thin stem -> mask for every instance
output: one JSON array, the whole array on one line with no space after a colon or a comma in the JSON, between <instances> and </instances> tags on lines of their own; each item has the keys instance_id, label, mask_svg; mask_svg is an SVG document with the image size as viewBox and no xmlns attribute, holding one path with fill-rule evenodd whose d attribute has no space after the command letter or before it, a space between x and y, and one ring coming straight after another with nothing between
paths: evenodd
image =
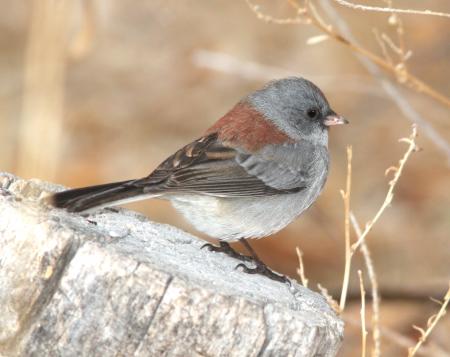
<instances>
[{"instance_id":1,"label":"thin stem","mask_svg":"<svg viewBox=\"0 0 450 357\"><path fill-rule=\"evenodd\" d=\"M420 10L406 9L402 9L387 7L379 7L356 4L343 0L333 0L339 4L353 9L367 11L377 12L396 13L404 14L423 15L432 16L445 17L450 18L450 14L449 13L430 11L432 10Z\"/></svg>"},{"instance_id":2,"label":"thin stem","mask_svg":"<svg viewBox=\"0 0 450 357\"><path fill-rule=\"evenodd\" d=\"M361 325L362 345L362 349L361 356L364 357L366 356L367 334L365 318L365 293L363 279L361 270L358 270L358 274L360 283L361 305L360 313L361 319Z\"/></svg>"},{"instance_id":3,"label":"thin stem","mask_svg":"<svg viewBox=\"0 0 450 357\"><path fill-rule=\"evenodd\" d=\"M401 175L405 165L410 156L413 152L417 150L417 147L415 143L415 139L417 136L417 129L416 125L412 125L412 133L409 138L403 138L398 141L405 142L409 144L408 148L404 155L399 162L399 166L397 167L392 166L386 170L385 174L387 174L391 171L395 171L394 177L389 183L389 189L387 193L384 201L372 220L367 223L365 228L358 240L351 246L351 256L358 249L365 238L371 230L374 225L379 219L383 213L386 208L391 204L393 197L393 193L396 185Z\"/></svg>"},{"instance_id":4,"label":"thin stem","mask_svg":"<svg viewBox=\"0 0 450 357\"><path fill-rule=\"evenodd\" d=\"M398 82L404 84L420 93L425 94L446 106L450 108L450 99L434 89L424 82L407 71L405 66L397 66L386 61L383 57L379 56L368 50L352 42L348 39L335 31L331 25L327 25L321 18L312 2L309 0L304 1L305 6L300 6L296 0L288 0L289 4L296 9L296 17L283 19L275 18L260 11L258 6L253 4L251 0L245 0L249 7L255 14L257 18L267 22L278 24L312 24L328 35L349 48L354 52L360 54L379 66L396 77Z\"/></svg>"},{"instance_id":5,"label":"thin stem","mask_svg":"<svg viewBox=\"0 0 450 357\"><path fill-rule=\"evenodd\" d=\"M427 329L426 331L416 326L412 326L422 334L418 341L416 345L408 350L408 357L413 357L417 352L421 346L426 340L429 336L437 324L440 319L445 315L447 306L450 301L450 281L449 283L449 287L447 291L440 309L437 314L430 317L427 324Z\"/></svg>"},{"instance_id":6,"label":"thin stem","mask_svg":"<svg viewBox=\"0 0 450 357\"><path fill-rule=\"evenodd\" d=\"M374 266L370 253L369 249L365 240L363 240L361 245L360 250L363 256L370 282L371 286L372 306L371 328L372 334L373 346L371 355L374 357L381 357L381 339L380 316L380 296L378 290L378 284ZM352 212L350 212L350 216L351 222L357 237L359 238L361 236L362 232L358 222L357 222L356 218Z\"/></svg>"},{"instance_id":7,"label":"thin stem","mask_svg":"<svg viewBox=\"0 0 450 357\"><path fill-rule=\"evenodd\" d=\"M296 252L298 257L299 263L299 268L297 269L297 273L299 276L301 280L302 285L307 288L308 286L308 280L305 275L305 271L302 256L303 256L303 252L301 251L299 247L296 247Z\"/></svg>"},{"instance_id":8,"label":"thin stem","mask_svg":"<svg viewBox=\"0 0 450 357\"><path fill-rule=\"evenodd\" d=\"M345 244L345 262L343 282L341 295L340 302L340 310L343 311L345 307L346 298L348 289L351 267L351 257L352 257L350 241L350 203L351 181L351 172L352 168L351 164L352 156L352 147L348 145L347 150L347 169L346 190L345 192L341 190L341 194L344 204L344 222Z\"/></svg>"},{"instance_id":9,"label":"thin stem","mask_svg":"<svg viewBox=\"0 0 450 357\"><path fill-rule=\"evenodd\" d=\"M371 61L387 71L395 75L399 82L403 83L420 93L423 93L442 103L443 104L450 108L450 99L437 91L424 82L408 72L402 67L397 66L390 63L383 58L366 49L351 42L340 34L339 34L330 26L323 23L317 16L317 12L314 6L311 2L307 1L309 18L312 24L336 40L349 48L354 52L358 53L371 60Z\"/></svg>"}]
</instances>

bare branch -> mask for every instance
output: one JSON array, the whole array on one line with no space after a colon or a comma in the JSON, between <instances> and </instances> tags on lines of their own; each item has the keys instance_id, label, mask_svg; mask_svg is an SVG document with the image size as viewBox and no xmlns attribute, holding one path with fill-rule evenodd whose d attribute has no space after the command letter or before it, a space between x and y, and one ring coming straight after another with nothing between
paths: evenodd
<instances>
[{"instance_id":1,"label":"bare branch","mask_svg":"<svg viewBox=\"0 0 450 357\"><path fill-rule=\"evenodd\" d=\"M375 37L375 38L381 49L384 57L388 63L393 64L393 61L388 52L387 49L385 41L383 41L382 36L381 36L376 28L373 29L373 30Z\"/></svg>"},{"instance_id":2,"label":"bare branch","mask_svg":"<svg viewBox=\"0 0 450 357\"><path fill-rule=\"evenodd\" d=\"M450 14L449 13L430 11L432 10L422 10L404 9L400 9L388 7L379 7L356 4L343 0L332 0L339 4L356 10L371 11L378 12L393 13L408 14L419 15L436 16L450 18Z\"/></svg>"},{"instance_id":3,"label":"bare branch","mask_svg":"<svg viewBox=\"0 0 450 357\"><path fill-rule=\"evenodd\" d=\"M363 279L361 270L358 270L358 274L360 283L361 305L360 313L361 319L361 323L362 345L362 349L361 356L364 357L366 356L367 334L365 319L365 293Z\"/></svg>"},{"instance_id":4,"label":"bare branch","mask_svg":"<svg viewBox=\"0 0 450 357\"><path fill-rule=\"evenodd\" d=\"M345 244L345 262L343 282L340 301L340 310L343 311L345 307L350 275L351 267L351 258L352 258L350 238L350 203L351 181L351 172L352 168L351 164L352 156L352 147L348 145L347 150L347 172L346 187L346 191L340 190L341 194L344 204L344 222Z\"/></svg>"},{"instance_id":5,"label":"bare branch","mask_svg":"<svg viewBox=\"0 0 450 357\"><path fill-rule=\"evenodd\" d=\"M407 336L403 335L392 329L384 326L380 326L380 330L381 336L385 339L400 347L408 348L416 342L416 341ZM427 346L423 346L417 351L416 355L427 357L441 357L446 356L449 354L439 346L431 341L430 341ZM361 326L361 321L354 319L349 316L342 316L345 322L354 326ZM366 327L369 332L371 331L371 327Z\"/></svg>"},{"instance_id":6,"label":"bare branch","mask_svg":"<svg viewBox=\"0 0 450 357\"><path fill-rule=\"evenodd\" d=\"M302 285L306 288L308 287L308 280L305 275L305 271L302 256L303 256L303 252L301 251L299 247L296 247L296 252L298 257L299 263L299 268L297 269L297 273L299 276L301 280Z\"/></svg>"},{"instance_id":7,"label":"bare branch","mask_svg":"<svg viewBox=\"0 0 450 357\"><path fill-rule=\"evenodd\" d=\"M421 333L421 335L417 343L414 347L409 348L408 353L408 357L413 357L417 352L421 346L426 340L429 336L437 324L440 319L445 315L447 306L450 301L450 281L449 283L449 287L444 298L444 300L440 309L436 315L431 316L427 323L427 329L425 330L422 328L416 326L412 326Z\"/></svg>"},{"instance_id":8,"label":"bare branch","mask_svg":"<svg viewBox=\"0 0 450 357\"><path fill-rule=\"evenodd\" d=\"M264 13L260 11L260 6L252 3L250 0L245 0L250 9L254 12L257 18L268 23L283 25L307 24L309 24L310 20L304 17L305 10L299 7L297 11L296 17L288 18L276 18L270 15Z\"/></svg>"},{"instance_id":9,"label":"bare branch","mask_svg":"<svg viewBox=\"0 0 450 357\"><path fill-rule=\"evenodd\" d=\"M319 284L317 284L317 286L322 295L324 296L328 303L333 309L336 313L340 314L341 312L338 302L329 294L328 290Z\"/></svg>"},{"instance_id":10,"label":"bare branch","mask_svg":"<svg viewBox=\"0 0 450 357\"><path fill-rule=\"evenodd\" d=\"M354 52L359 54L365 57L375 64L399 78L405 78L400 83L404 84L420 93L423 93L442 103L448 107L450 107L450 99L441 93L432 88L427 84L407 71L402 71L396 66L386 62L384 58L359 45L349 34L343 34L336 32L331 25L327 25L319 15L312 1L306 0L308 14L311 21L311 23L334 39L348 47ZM327 9L333 13L335 11L330 6L329 2L322 1L321 3L323 8ZM349 31L342 19L338 18L337 22L339 23Z\"/></svg>"},{"instance_id":11,"label":"bare branch","mask_svg":"<svg viewBox=\"0 0 450 357\"><path fill-rule=\"evenodd\" d=\"M352 256L359 247L364 240L367 235L386 209L392 202L394 189L402 173L404 167L407 161L412 153L417 150L415 139L417 136L417 129L415 125L413 125L411 134L409 138L403 138L398 141L405 142L409 145L407 150L402 158L399 162L399 167L392 167L387 170L387 172L391 171L395 171L393 179L389 183L389 189L387 193L384 201L372 220L367 223L365 228L358 240L351 246L351 252Z\"/></svg>"},{"instance_id":12,"label":"bare branch","mask_svg":"<svg viewBox=\"0 0 450 357\"><path fill-rule=\"evenodd\" d=\"M363 233L359 228L356 219L351 217L350 206L349 201L350 197L351 179L351 148L349 147L347 152L348 156L347 177L346 192L340 191L344 201L345 215L345 264L343 281L340 304L340 310L344 311L350 276L351 264L352 258L356 250L360 248L363 254L368 269L372 287L372 294L374 295L373 304L374 313L372 318L374 346L373 355L380 356L380 341L379 318L379 304L378 287L373 266L367 246L361 248L363 243L365 243L365 238L386 208L389 206L393 198L393 191L402 173L402 171L409 157L417 148L415 143L415 139L417 135L417 128L413 124L412 133L409 138L403 138L399 140L402 142L407 142L409 146L406 152L400 161L398 167L391 167L386 170L386 174L394 170L394 177L389 183L389 190L383 203L372 220L367 223ZM350 247L350 233L347 231L350 219L353 219L353 225L359 239Z\"/></svg>"},{"instance_id":13,"label":"bare branch","mask_svg":"<svg viewBox=\"0 0 450 357\"><path fill-rule=\"evenodd\" d=\"M365 240L363 240L360 247L360 250L363 256L369 278L371 286L372 306L372 310L371 327L373 344L372 353L372 357L377 357L381 356L381 339L380 316L380 298L378 290L378 283L373 262L371 257L370 252ZM362 232L354 214L350 211L350 219L355 232L358 238L361 236Z\"/></svg>"},{"instance_id":14,"label":"bare branch","mask_svg":"<svg viewBox=\"0 0 450 357\"><path fill-rule=\"evenodd\" d=\"M396 88L394 84L387 79L376 65L366 57L357 54L357 57L360 61L373 76L374 78L378 79L391 100L396 104L406 118L412 122L417 124L422 128L422 132L445 154L449 165L450 163L450 144L439 134L437 130L420 115L405 98L400 91ZM323 9L335 22L338 29L353 43L357 44L355 39L348 25L337 13L331 5L329 1L321 0L320 4ZM445 104L450 106L450 99L449 104Z\"/></svg>"}]
</instances>

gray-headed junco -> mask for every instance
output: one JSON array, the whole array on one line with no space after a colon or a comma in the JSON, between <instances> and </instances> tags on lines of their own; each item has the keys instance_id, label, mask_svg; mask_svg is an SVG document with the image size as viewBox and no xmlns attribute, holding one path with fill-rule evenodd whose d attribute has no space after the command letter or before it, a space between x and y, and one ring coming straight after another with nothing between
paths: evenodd
<instances>
[{"instance_id":1,"label":"gray-headed junco","mask_svg":"<svg viewBox=\"0 0 450 357\"><path fill-rule=\"evenodd\" d=\"M234 254L227 242L240 240L254 257L256 268L252 269L240 264L247 273L263 273L276 280L285 279L270 271L258 258L245 239L265 237L282 229L309 207L318 197L327 179L329 162L328 147L328 126L348 123L345 119L334 112L320 89L311 82L302 78L292 77L270 82L263 88L245 97L232 109L207 130L204 135L176 152L156 168L151 174L144 178L69 190L54 194L50 199L54 206L77 212L148 198L160 198L169 200L197 229L221 241L220 247L210 247L210 249Z\"/></svg>"}]
</instances>

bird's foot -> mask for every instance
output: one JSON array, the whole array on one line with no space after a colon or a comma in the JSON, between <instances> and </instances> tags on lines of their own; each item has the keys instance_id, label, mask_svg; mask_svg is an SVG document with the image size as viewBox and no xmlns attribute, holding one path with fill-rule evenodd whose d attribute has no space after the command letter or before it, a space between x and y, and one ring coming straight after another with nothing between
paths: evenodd
<instances>
[{"instance_id":1,"label":"bird's foot","mask_svg":"<svg viewBox=\"0 0 450 357\"><path fill-rule=\"evenodd\" d=\"M282 275L280 275L274 272L268 267L263 262L255 260L256 267L254 268L250 268L246 266L246 265L242 263L237 265L234 269L242 269L243 272L249 274L259 274L264 276L272 280L273 280L284 283L288 283L289 287L291 285L290 281L286 276Z\"/></svg>"},{"instance_id":2,"label":"bird's foot","mask_svg":"<svg viewBox=\"0 0 450 357\"><path fill-rule=\"evenodd\" d=\"M215 246L215 245L209 243L205 244L201 247L201 249L206 248L210 251L223 253L231 257L242 261L249 262L253 261L253 258L249 256L244 255L237 252L226 242L219 242L219 246Z\"/></svg>"}]
</instances>

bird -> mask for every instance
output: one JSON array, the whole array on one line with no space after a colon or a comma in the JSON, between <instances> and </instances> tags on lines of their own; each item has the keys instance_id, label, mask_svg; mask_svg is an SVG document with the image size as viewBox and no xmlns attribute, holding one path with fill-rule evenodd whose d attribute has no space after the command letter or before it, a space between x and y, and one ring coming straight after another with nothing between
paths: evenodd
<instances>
[{"instance_id":1,"label":"bird","mask_svg":"<svg viewBox=\"0 0 450 357\"><path fill-rule=\"evenodd\" d=\"M278 281L287 281L286 277L275 273L262 262L247 240L265 237L280 231L300 215L316 201L326 182L329 170L328 133L330 127L349 123L346 119L332 110L323 92L313 82L301 77L290 77L271 81L261 88L245 96L229 111L221 117L198 138L180 149L170 156L148 175L142 178L66 190L52 195L49 200L54 207L63 208L70 212L87 212L101 208L149 198L167 199L196 229L219 241L219 245L204 244L211 250L228 254L245 262L253 261L256 267L252 268L243 263L236 265L249 274L261 274ZM251 255L238 254L228 243L240 241Z\"/></svg>"}]
</instances>

